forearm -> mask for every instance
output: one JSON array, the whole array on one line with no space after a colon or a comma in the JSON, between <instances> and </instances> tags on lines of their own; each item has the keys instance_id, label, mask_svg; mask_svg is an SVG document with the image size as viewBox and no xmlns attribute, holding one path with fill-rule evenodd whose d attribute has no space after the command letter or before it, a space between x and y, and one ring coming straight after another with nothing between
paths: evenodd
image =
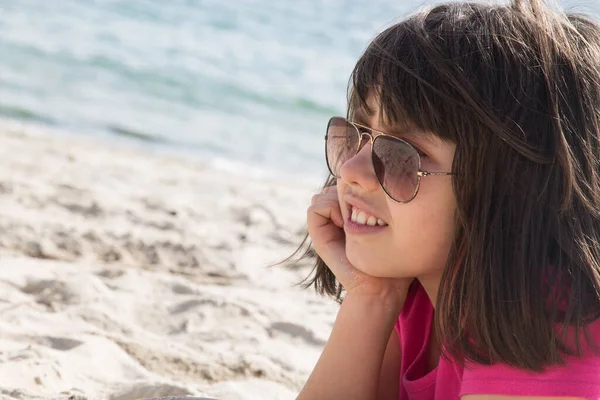
<instances>
[{"instance_id":1,"label":"forearm","mask_svg":"<svg viewBox=\"0 0 600 400\"><path fill-rule=\"evenodd\" d=\"M379 377L387 343L404 302L404 298L383 296L355 297L349 294L344 300L340 308L329 339L318 362L298 398L304 400L341 398L346 399L375 399L377 395Z\"/></svg>"}]
</instances>

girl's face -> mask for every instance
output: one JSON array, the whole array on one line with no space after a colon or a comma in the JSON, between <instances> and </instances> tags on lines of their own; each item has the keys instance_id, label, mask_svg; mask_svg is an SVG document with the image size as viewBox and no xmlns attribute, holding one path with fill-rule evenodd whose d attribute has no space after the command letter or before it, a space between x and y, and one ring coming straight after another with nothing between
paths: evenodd
<instances>
[{"instance_id":1,"label":"girl's face","mask_svg":"<svg viewBox=\"0 0 600 400\"><path fill-rule=\"evenodd\" d=\"M438 279L442 272L453 240L455 224L454 218L456 202L452 187L451 175L429 175L421 178L419 191L414 199L408 203L399 203L389 198L381 187L375 173L371 159L371 145L367 142L356 155L342 166L337 184L339 202L345 222L344 228L346 235L346 254L349 261L359 270L373 276L382 277L416 277L422 279ZM379 125L380 118L378 105L371 101L369 105L377 112L371 117L356 115L353 121L388 134L400 137L412 144L421 152L421 170L432 172L450 172L456 145L443 142L437 137L428 135L422 132L398 132L392 127ZM349 227L353 205L366 212L366 216L373 215L388 225L383 228L357 232Z\"/></svg>"}]
</instances>

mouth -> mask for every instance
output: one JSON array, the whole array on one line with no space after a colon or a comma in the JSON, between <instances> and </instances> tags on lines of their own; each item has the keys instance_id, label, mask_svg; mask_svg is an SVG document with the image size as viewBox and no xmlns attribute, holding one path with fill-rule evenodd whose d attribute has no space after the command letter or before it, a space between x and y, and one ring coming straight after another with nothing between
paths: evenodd
<instances>
[{"instance_id":1,"label":"mouth","mask_svg":"<svg viewBox=\"0 0 600 400\"><path fill-rule=\"evenodd\" d=\"M384 221L376 216L355 206L351 205L350 204L349 209L350 216L349 220L354 223L359 225L374 226L387 226L388 224Z\"/></svg>"}]
</instances>

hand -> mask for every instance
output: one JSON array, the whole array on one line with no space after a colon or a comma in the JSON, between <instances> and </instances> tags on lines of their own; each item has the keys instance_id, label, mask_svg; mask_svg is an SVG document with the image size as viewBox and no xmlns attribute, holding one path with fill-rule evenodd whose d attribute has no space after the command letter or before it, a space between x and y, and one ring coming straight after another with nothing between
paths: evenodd
<instances>
[{"instance_id":1,"label":"hand","mask_svg":"<svg viewBox=\"0 0 600 400\"><path fill-rule=\"evenodd\" d=\"M307 211L307 227L315 250L345 289L348 294L397 296L403 302L413 278L379 278L364 273L355 268L347 259L345 247L346 239L343 227L345 222L342 215L337 192L337 185L324 188L320 193L312 196L311 205Z\"/></svg>"}]
</instances>

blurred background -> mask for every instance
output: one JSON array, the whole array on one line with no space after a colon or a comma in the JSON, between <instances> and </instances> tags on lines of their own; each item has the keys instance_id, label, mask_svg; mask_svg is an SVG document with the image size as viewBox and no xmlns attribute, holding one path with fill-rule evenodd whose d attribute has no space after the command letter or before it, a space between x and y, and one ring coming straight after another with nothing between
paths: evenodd
<instances>
[{"instance_id":1,"label":"blurred background","mask_svg":"<svg viewBox=\"0 0 600 400\"><path fill-rule=\"evenodd\" d=\"M208 0L0 0L0 116L46 125L65 127L80 134L159 147L211 161L221 166L285 172L312 175L323 173L323 128L329 116L344 114L347 81L355 61L372 37L396 19L430 2L421 0L302 0L296 1L242 0L230 1ZM566 6L576 5L579 11L598 11L597 0L561 1Z\"/></svg>"},{"instance_id":2,"label":"blurred background","mask_svg":"<svg viewBox=\"0 0 600 400\"><path fill-rule=\"evenodd\" d=\"M324 128L331 115L345 115L347 81L357 59L375 34L420 7L441 1L413 0L0 0L0 396L3 400L94 399L124 400L172 395L202 395L223 399L292 399L305 382L327 340L337 311L337 304L293 285L310 273L312 258L290 268L265 268L291 254L304 239L305 212L311 196L327 175L324 156ZM558 2L567 9L600 15L599 0L571 0Z\"/></svg>"},{"instance_id":3,"label":"blurred background","mask_svg":"<svg viewBox=\"0 0 600 400\"><path fill-rule=\"evenodd\" d=\"M0 0L0 116L41 124L65 127L80 134L159 147L208 160L219 166L314 175L323 173L323 127L330 116L344 114L347 81L355 61L372 37L396 19L430 2L421 0L301 0L297 1L241 0L234 1L204 0ZM567 6L576 5L579 11L597 11L597 0L560 2Z\"/></svg>"},{"instance_id":4,"label":"blurred background","mask_svg":"<svg viewBox=\"0 0 600 400\"><path fill-rule=\"evenodd\" d=\"M222 167L293 173L323 176L323 130L329 116L344 114L347 81L355 61L371 38L396 18L423 3L402 1L310 0L279 2L264 0L230 1L208 0L0 0L0 117L65 128L79 134L161 148L205 160Z\"/></svg>"}]
</instances>

